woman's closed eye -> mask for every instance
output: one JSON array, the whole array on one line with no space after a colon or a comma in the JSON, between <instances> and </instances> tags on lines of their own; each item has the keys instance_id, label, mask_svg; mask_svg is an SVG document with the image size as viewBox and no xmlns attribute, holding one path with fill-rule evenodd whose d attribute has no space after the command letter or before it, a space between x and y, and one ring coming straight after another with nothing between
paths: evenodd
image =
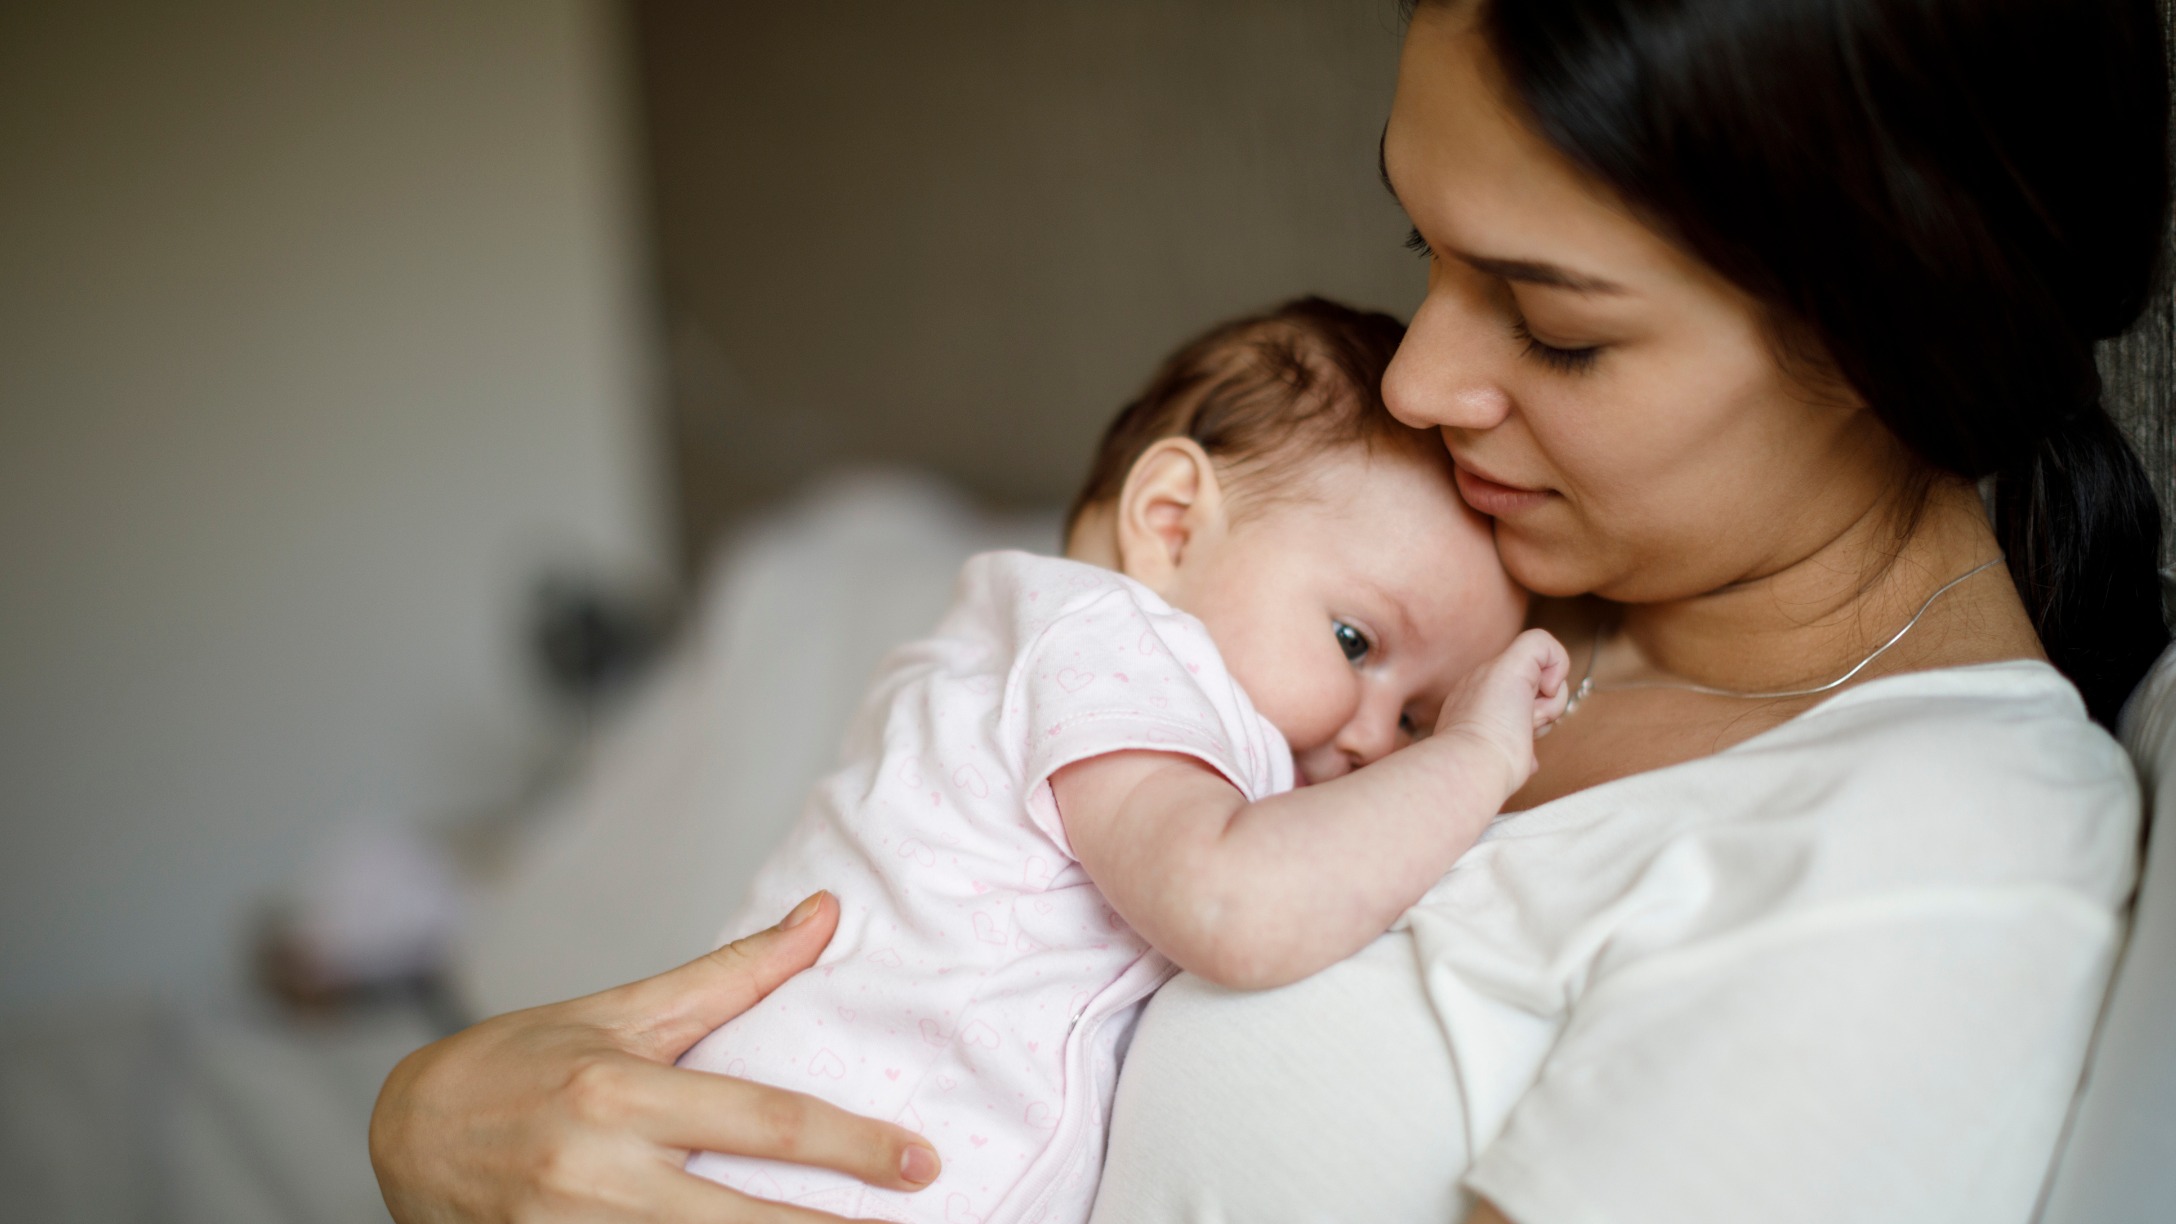
<instances>
[{"instance_id":1,"label":"woman's closed eye","mask_svg":"<svg viewBox=\"0 0 2176 1224\"><path fill-rule=\"evenodd\" d=\"M1601 350L1601 346L1563 347L1550 344L1537 338L1523 317L1514 318L1511 329L1514 337L1524 345L1524 354L1558 373L1574 374L1586 372L1593 367Z\"/></svg>"},{"instance_id":2,"label":"woman's closed eye","mask_svg":"<svg viewBox=\"0 0 2176 1224\"><path fill-rule=\"evenodd\" d=\"M1365 662L1373 651L1373 644L1363 631L1345 621L1333 621L1333 631L1340 649L1347 661L1357 666Z\"/></svg>"},{"instance_id":3,"label":"woman's closed eye","mask_svg":"<svg viewBox=\"0 0 2176 1224\"><path fill-rule=\"evenodd\" d=\"M1524 355L1538 361L1553 371L1570 374L1582 373L1592 368L1601 350L1601 346L1558 346L1538 339L1531 330L1523 314L1514 313L1511 325L1512 334L1523 346ZM1424 259L1432 261L1436 255L1425 237L1415 227L1410 229L1403 245Z\"/></svg>"}]
</instances>

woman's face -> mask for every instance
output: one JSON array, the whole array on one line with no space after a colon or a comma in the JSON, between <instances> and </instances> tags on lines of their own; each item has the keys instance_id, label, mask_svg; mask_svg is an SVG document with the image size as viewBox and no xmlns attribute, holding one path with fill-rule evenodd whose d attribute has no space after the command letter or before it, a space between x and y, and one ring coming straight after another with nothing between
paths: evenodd
<instances>
[{"instance_id":1,"label":"woman's face","mask_svg":"<svg viewBox=\"0 0 2176 1224\"><path fill-rule=\"evenodd\" d=\"M1894 438L1847 393L1818 391L1786 371L1754 301L1636 219L1605 189L1573 168L1515 115L1485 41L1464 4L1424 6L1411 23L1383 148L1386 175L1428 253L1428 292L1384 381L1387 403L1403 421L1440 428L1468 503L1496 519L1496 542L1513 577L1542 594L1596 593L1630 603L1683 598L1777 571L1808 556L1894 496L1902 468Z\"/></svg>"}]
</instances>

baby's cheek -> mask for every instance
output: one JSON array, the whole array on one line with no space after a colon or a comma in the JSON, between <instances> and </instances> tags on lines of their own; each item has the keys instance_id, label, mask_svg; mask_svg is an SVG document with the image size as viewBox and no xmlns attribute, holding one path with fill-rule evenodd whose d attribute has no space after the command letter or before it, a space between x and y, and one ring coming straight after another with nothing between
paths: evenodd
<instances>
[{"instance_id":1,"label":"baby's cheek","mask_svg":"<svg viewBox=\"0 0 2176 1224\"><path fill-rule=\"evenodd\" d=\"M1352 717L1358 703L1359 687L1357 676L1348 665L1335 670L1292 666L1277 674L1262 694L1250 693L1260 712L1282 733L1295 754L1303 754L1329 744Z\"/></svg>"}]
</instances>

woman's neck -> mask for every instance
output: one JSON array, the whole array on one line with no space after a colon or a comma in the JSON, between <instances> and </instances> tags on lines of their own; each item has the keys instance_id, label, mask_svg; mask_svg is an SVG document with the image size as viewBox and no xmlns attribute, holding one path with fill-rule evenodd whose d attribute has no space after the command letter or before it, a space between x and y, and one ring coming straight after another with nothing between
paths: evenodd
<instances>
[{"instance_id":1,"label":"woman's neck","mask_svg":"<svg viewBox=\"0 0 2176 1224\"><path fill-rule=\"evenodd\" d=\"M1820 687L1850 671L1925 609L1926 615L1850 683L1902 672L2042 656L2032 625L2003 566L1994 566L1927 602L1943 586L2000 553L1974 488L1958 480L1937 485L1908 532L1898 532L1895 518L1867 517L1802 558L1759 577L1688 599L1617 607L1607 614L1623 631L1605 639L1573 606L1543 605L1535 610L1562 634L1590 634L1586 649L1571 635L1575 666L1595 679L1593 696L1536 746L1541 768L1506 808L1523 809L1614 779L1710 755L1780 724L1826 699L1827 693L1755 701L1689 691L1683 681L1745 695Z\"/></svg>"},{"instance_id":2,"label":"woman's neck","mask_svg":"<svg viewBox=\"0 0 2176 1224\"><path fill-rule=\"evenodd\" d=\"M1920 509L1900 531L1898 511L1888 507L1869 512L1815 550L1769 573L1691 598L1622 607L1622 641L1637 658L1618 660L1618 667L1738 691L1772 691L1818 685L1849 671L1926 607L1928 616L1864 675L2039 653L2037 641L2005 571L1993 566L1986 579L1961 584L1930 606L1926 602L1947 583L2001 554L1975 487L1963 480L1945 479L1934 483Z\"/></svg>"}]
</instances>

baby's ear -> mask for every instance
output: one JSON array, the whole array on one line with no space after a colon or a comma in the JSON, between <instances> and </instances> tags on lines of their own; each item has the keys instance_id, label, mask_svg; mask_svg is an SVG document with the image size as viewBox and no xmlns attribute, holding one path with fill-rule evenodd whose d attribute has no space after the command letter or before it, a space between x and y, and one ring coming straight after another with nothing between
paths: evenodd
<instances>
[{"instance_id":1,"label":"baby's ear","mask_svg":"<svg viewBox=\"0 0 2176 1224\"><path fill-rule=\"evenodd\" d=\"M1120 493L1115 511L1120 571L1164 595L1183 565L1208 541L1220 535L1225 525L1225 502L1214 464L1202 447L1191 439L1175 437L1157 440L1136 460Z\"/></svg>"}]
</instances>

